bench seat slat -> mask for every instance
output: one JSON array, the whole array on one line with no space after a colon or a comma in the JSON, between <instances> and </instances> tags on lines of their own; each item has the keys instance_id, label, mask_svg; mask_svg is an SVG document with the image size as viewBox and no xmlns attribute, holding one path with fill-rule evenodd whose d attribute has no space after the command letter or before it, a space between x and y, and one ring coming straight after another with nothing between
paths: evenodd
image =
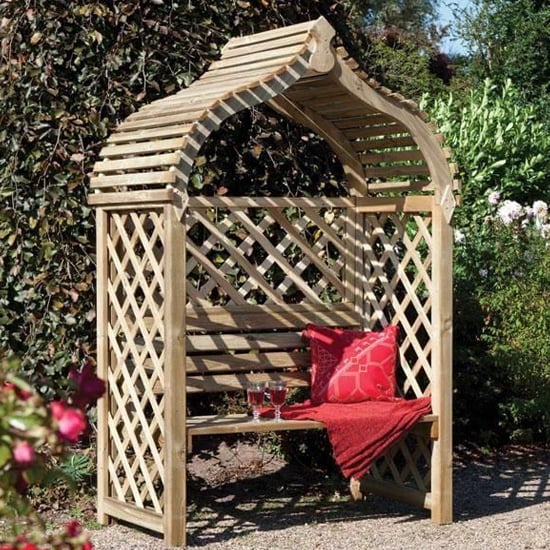
<instances>
[{"instance_id":1,"label":"bench seat slat","mask_svg":"<svg viewBox=\"0 0 550 550\"><path fill-rule=\"evenodd\" d=\"M188 447L187 451L192 452L192 436L253 432L260 433L274 431L300 430L309 429L324 429L325 425L321 422L310 420L285 420L281 422L276 422L272 419L261 417L257 423L251 421L251 417L245 414L230 414L226 415L193 416L187 417L186 424ZM433 414L423 416L412 429L411 432L424 433L433 439L437 439L438 416Z\"/></svg>"}]
</instances>

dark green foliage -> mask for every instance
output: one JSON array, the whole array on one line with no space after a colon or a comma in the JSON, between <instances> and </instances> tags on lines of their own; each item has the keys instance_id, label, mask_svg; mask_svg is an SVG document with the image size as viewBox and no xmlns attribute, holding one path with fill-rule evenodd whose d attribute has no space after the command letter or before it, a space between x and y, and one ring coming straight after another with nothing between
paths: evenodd
<instances>
[{"instance_id":1,"label":"dark green foliage","mask_svg":"<svg viewBox=\"0 0 550 550\"><path fill-rule=\"evenodd\" d=\"M335 22L343 36L350 35L339 15L340 6L314 0L296 5L292 2L155 2L149 1L103 2L38 0L31 2L1 2L0 118L0 354L21 356L23 372L46 391L48 386L57 387L69 364L94 354L94 213L86 206L87 178L101 145L117 123L143 105L192 83L216 57L230 36L257 31L318 17L322 12ZM275 173L279 162L289 163L289 158L269 154L269 146L259 151L253 138L246 137L251 130L249 124L237 146L249 143L234 162L234 143L225 146L225 166L233 166L242 183L254 162L264 172L268 156ZM296 163L298 173L307 170L299 159ZM325 155L319 151L310 157L319 159ZM218 178L227 186L227 177Z\"/></svg>"},{"instance_id":2,"label":"dark green foliage","mask_svg":"<svg viewBox=\"0 0 550 550\"><path fill-rule=\"evenodd\" d=\"M489 76L495 83L503 84L509 78L528 100L539 105L547 122L550 120L550 111L548 107L548 97L550 82L550 6L547 1L535 0L485 0L475 3L475 7L461 15L460 33L468 45L468 49L472 57L467 70L479 83Z\"/></svg>"}]
</instances>

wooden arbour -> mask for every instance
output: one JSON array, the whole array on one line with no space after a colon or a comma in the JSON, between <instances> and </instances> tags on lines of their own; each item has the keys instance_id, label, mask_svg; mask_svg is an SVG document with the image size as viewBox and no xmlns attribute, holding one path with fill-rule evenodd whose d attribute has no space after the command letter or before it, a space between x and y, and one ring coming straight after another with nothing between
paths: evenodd
<instances>
[{"instance_id":1,"label":"wooden arbour","mask_svg":"<svg viewBox=\"0 0 550 550\"><path fill-rule=\"evenodd\" d=\"M108 393L98 406L98 512L101 523L115 517L162 533L169 545L185 544L187 438L201 431L186 415L186 392L235 390L258 373L244 362L229 375L212 375L206 383L205 365L212 365L227 331L236 342L242 320L251 326L268 314L275 332L286 326L295 331L309 320L337 324L352 315L366 330L396 322L401 326L400 357L400 394L407 397L432 396L431 437L400 444L375 464L363 487L428 507L435 523L452 521L452 298L452 216L457 188L440 135L414 103L370 80L344 51L332 48L334 31L324 18L228 41L220 57L201 78L179 93L149 104L127 118L110 137L92 174L89 201L97 210L97 291L98 373L107 381ZM203 142L231 115L262 102L323 137L342 163L350 192L343 197L253 197L189 196L187 183ZM276 367L297 385L303 385L308 373L283 362ZM249 345L248 362L258 349ZM202 344L207 355L194 357Z\"/></svg>"}]
</instances>

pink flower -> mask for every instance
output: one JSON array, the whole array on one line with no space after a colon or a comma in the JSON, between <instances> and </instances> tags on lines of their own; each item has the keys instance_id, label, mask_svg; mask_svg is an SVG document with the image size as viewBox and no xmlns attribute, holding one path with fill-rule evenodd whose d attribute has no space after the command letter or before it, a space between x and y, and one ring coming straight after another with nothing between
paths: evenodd
<instances>
[{"instance_id":1,"label":"pink flower","mask_svg":"<svg viewBox=\"0 0 550 550\"><path fill-rule=\"evenodd\" d=\"M21 466L25 467L29 466L34 462L35 458L35 451L32 445L26 441L18 442L13 451L13 457L15 461Z\"/></svg>"},{"instance_id":2,"label":"pink flower","mask_svg":"<svg viewBox=\"0 0 550 550\"><path fill-rule=\"evenodd\" d=\"M93 546L91 542L89 541L85 541L82 546L82 550L93 550Z\"/></svg>"},{"instance_id":3,"label":"pink flower","mask_svg":"<svg viewBox=\"0 0 550 550\"><path fill-rule=\"evenodd\" d=\"M86 363L79 374L73 367L69 374L69 379L73 381L77 388L75 393L72 397L72 402L78 407L84 409L87 405L94 404L104 393L106 388L103 380L96 376L92 366L90 363Z\"/></svg>"},{"instance_id":4,"label":"pink flower","mask_svg":"<svg viewBox=\"0 0 550 550\"><path fill-rule=\"evenodd\" d=\"M71 442L76 442L81 434L87 426L87 421L85 415L81 410L70 407L68 407L64 401L55 401L50 403L51 412L54 418L58 423L58 432L62 439Z\"/></svg>"},{"instance_id":5,"label":"pink flower","mask_svg":"<svg viewBox=\"0 0 550 550\"><path fill-rule=\"evenodd\" d=\"M79 536L82 532L82 527L78 521L79 520L72 520L65 525L66 533L71 537L75 537Z\"/></svg>"},{"instance_id":6,"label":"pink flower","mask_svg":"<svg viewBox=\"0 0 550 550\"><path fill-rule=\"evenodd\" d=\"M24 401L30 398L33 394L31 391L25 390L18 387L11 382L5 382L3 388L2 388L4 392L12 391L16 394L18 398Z\"/></svg>"}]
</instances>

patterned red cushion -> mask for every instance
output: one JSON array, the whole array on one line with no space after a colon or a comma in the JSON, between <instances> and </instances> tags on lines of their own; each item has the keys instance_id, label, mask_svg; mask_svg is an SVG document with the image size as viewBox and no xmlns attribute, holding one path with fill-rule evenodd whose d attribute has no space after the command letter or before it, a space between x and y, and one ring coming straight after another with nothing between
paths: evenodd
<instances>
[{"instance_id":1,"label":"patterned red cushion","mask_svg":"<svg viewBox=\"0 0 550 550\"><path fill-rule=\"evenodd\" d=\"M323 402L346 403L358 402L383 397L394 397L396 388L395 373L397 354L397 342L398 326L389 326L380 332L368 332L326 327L309 324L303 334L310 341L312 360L311 400L315 405Z\"/></svg>"}]
</instances>

